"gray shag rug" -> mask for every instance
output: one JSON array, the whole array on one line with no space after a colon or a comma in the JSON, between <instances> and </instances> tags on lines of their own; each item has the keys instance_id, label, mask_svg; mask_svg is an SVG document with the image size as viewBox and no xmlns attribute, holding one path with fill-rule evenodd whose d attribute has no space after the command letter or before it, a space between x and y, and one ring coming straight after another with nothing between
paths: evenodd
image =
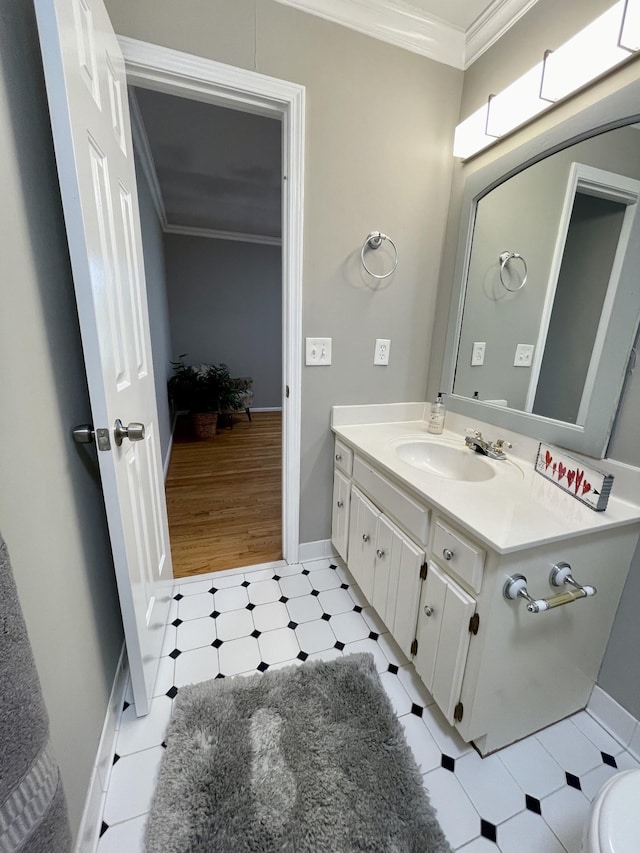
<instances>
[{"instance_id":1,"label":"gray shag rug","mask_svg":"<svg viewBox=\"0 0 640 853\"><path fill-rule=\"evenodd\" d=\"M179 689L146 833L146 853L273 853L452 853L422 785L422 779L390 702L382 687L371 654L355 654L330 662L315 661L255 676L219 679Z\"/></svg>"}]
</instances>

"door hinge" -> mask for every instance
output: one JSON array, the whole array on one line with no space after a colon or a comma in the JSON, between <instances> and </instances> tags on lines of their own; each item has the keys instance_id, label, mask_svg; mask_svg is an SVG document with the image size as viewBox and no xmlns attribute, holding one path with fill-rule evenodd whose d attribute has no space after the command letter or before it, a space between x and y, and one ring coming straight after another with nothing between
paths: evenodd
<instances>
[{"instance_id":1,"label":"door hinge","mask_svg":"<svg viewBox=\"0 0 640 853\"><path fill-rule=\"evenodd\" d=\"M469 632L473 634L473 635L477 635L479 629L480 619L478 612L473 615L470 619L469 626Z\"/></svg>"},{"instance_id":2,"label":"door hinge","mask_svg":"<svg viewBox=\"0 0 640 853\"><path fill-rule=\"evenodd\" d=\"M410 652L411 650L411 655L414 656L417 654L418 648L418 643L417 639L414 639L411 645Z\"/></svg>"},{"instance_id":3,"label":"door hinge","mask_svg":"<svg viewBox=\"0 0 640 853\"><path fill-rule=\"evenodd\" d=\"M454 720L457 722L462 722L464 710L462 702L460 702L455 706L454 713Z\"/></svg>"},{"instance_id":4,"label":"door hinge","mask_svg":"<svg viewBox=\"0 0 640 853\"><path fill-rule=\"evenodd\" d=\"M427 576L428 570L428 563L425 559L425 561L420 568L420 579L425 580Z\"/></svg>"}]
</instances>

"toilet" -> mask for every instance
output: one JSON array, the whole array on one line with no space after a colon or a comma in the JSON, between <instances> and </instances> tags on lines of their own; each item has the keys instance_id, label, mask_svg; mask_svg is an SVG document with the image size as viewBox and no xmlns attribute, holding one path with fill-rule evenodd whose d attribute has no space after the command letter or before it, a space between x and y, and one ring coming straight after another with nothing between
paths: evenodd
<instances>
[{"instance_id":1,"label":"toilet","mask_svg":"<svg viewBox=\"0 0 640 853\"><path fill-rule=\"evenodd\" d=\"M593 802L591 811L590 822L586 829L583 844L583 853L637 853L640 847L640 770L631 770L617 774L606 782Z\"/></svg>"}]
</instances>

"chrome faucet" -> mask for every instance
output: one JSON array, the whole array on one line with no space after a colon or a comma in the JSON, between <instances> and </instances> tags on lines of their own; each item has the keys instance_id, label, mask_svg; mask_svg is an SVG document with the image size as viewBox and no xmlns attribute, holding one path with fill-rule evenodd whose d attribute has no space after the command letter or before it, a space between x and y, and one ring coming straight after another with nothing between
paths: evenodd
<instances>
[{"instance_id":1,"label":"chrome faucet","mask_svg":"<svg viewBox=\"0 0 640 853\"><path fill-rule=\"evenodd\" d=\"M465 439L465 444L476 452L497 460L503 460L507 458L504 447L511 448L511 443L507 442L503 439L498 439L494 442L489 441L483 437L480 431L476 430L468 430L468 434Z\"/></svg>"}]
</instances>

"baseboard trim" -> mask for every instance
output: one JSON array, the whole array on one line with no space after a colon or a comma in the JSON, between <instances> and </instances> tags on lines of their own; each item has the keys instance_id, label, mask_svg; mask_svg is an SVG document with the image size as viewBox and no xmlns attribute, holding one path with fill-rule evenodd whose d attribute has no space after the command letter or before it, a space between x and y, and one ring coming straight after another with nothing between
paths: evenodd
<instances>
[{"instance_id":1,"label":"baseboard trim","mask_svg":"<svg viewBox=\"0 0 640 853\"><path fill-rule=\"evenodd\" d=\"M282 412L282 407L254 407L252 406L250 410L252 412Z\"/></svg>"},{"instance_id":2,"label":"baseboard trim","mask_svg":"<svg viewBox=\"0 0 640 853\"><path fill-rule=\"evenodd\" d=\"M177 414L173 421L171 432L168 444L163 467L163 472L164 480L166 481L170 461L176 423L177 419Z\"/></svg>"},{"instance_id":3,"label":"baseboard trim","mask_svg":"<svg viewBox=\"0 0 640 853\"><path fill-rule=\"evenodd\" d=\"M638 760L640 760L640 722L597 684L594 687L586 709L589 714L601 725L623 746Z\"/></svg>"},{"instance_id":4,"label":"baseboard trim","mask_svg":"<svg viewBox=\"0 0 640 853\"><path fill-rule=\"evenodd\" d=\"M299 562L303 562L335 556L336 552L329 538L325 540L320 540L304 543L300 543L299 548Z\"/></svg>"},{"instance_id":5,"label":"baseboard trim","mask_svg":"<svg viewBox=\"0 0 640 853\"><path fill-rule=\"evenodd\" d=\"M98 845L105 799L115 752L116 740L127 682L128 670L125 647L123 643L113 683L93 770L91 775L74 853L95 853Z\"/></svg>"}]
</instances>

